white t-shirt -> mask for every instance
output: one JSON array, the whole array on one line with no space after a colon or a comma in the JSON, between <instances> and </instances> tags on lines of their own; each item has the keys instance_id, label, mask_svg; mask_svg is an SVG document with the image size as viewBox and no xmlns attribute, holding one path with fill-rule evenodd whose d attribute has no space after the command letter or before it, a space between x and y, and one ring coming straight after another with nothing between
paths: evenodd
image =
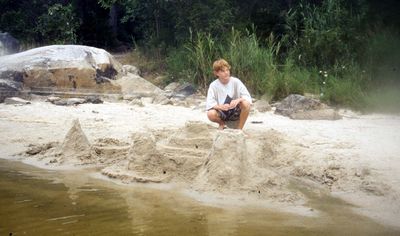
<instances>
[{"instance_id":1,"label":"white t-shirt","mask_svg":"<svg viewBox=\"0 0 400 236\"><path fill-rule=\"evenodd\" d=\"M251 104L252 100L250 94L245 86L238 78L234 77L230 77L230 81L226 84L222 84L219 79L214 80L210 85L208 90L206 104L206 111L212 108L216 105L224 104L224 103L228 95L232 100L234 100L239 98L243 98Z\"/></svg>"}]
</instances>

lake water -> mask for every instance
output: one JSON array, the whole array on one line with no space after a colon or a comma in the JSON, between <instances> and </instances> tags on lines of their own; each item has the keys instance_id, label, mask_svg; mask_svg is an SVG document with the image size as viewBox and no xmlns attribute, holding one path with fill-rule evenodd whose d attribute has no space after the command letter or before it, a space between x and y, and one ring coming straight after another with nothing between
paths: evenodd
<instances>
[{"instance_id":1,"label":"lake water","mask_svg":"<svg viewBox=\"0 0 400 236\"><path fill-rule=\"evenodd\" d=\"M221 207L207 205L177 193L172 190L152 189L141 186L121 185L91 177L82 171L52 171L40 169L17 162L0 159L0 235L156 235L281 235L400 235L400 231L383 226L365 217L360 216L352 212L350 206L337 199L327 196L311 197L310 207L322 212L316 217L310 217L251 207Z\"/></svg>"}]
</instances>

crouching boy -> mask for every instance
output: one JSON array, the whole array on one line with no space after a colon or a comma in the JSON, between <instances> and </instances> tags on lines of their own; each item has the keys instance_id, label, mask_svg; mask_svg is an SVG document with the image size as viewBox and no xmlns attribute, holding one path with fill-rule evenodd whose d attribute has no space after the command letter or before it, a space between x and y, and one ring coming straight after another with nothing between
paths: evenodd
<instances>
[{"instance_id":1,"label":"crouching boy","mask_svg":"<svg viewBox=\"0 0 400 236\"><path fill-rule=\"evenodd\" d=\"M219 59L213 63L213 73L218 78L210 84L207 95L206 106L208 119L219 124L219 129L224 129L226 121L234 121L239 120L237 128L242 130L248 117L252 100L250 94L245 86L238 78L230 76L230 65L223 59Z\"/></svg>"}]
</instances>

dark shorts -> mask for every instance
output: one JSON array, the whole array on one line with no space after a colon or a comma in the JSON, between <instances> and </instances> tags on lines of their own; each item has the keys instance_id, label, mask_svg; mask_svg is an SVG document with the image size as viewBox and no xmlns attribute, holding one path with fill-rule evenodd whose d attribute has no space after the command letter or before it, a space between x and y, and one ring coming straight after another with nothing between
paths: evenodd
<instances>
[{"instance_id":1,"label":"dark shorts","mask_svg":"<svg viewBox=\"0 0 400 236\"><path fill-rule=\"evenodd\" d=\"M234 108L227 111L224 111L216 110L218 114L221 119L221 120L226 121L235 121L239 119L241 110L239 106L239 105Z\"/></svg>"}]
</instances>

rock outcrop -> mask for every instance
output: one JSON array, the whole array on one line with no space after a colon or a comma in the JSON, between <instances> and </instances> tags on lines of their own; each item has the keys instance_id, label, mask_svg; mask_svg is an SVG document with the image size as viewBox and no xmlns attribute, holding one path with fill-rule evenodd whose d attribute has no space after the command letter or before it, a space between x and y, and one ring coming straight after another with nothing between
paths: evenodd
<instances>
[{"instance_id":1,"label":"rock outcrop","mask_svg":"<svg viewBox=\"0 0 400 236\"><path fill-rule=\"evenodd\" d=\"M293 119L298 119L319 120L333 120L342 119L338 112L331 108L325 104L315 99L305 97L301 95L296 94L292 94L287 97L283 100L280 103L276 108L275 113L280 115L287 116Z\"/></svg>"},{"instance_id":2,"label":"rock outcrop","mask_svg":"<svg viewBox=\"0 0 400 236\"><path fill-rule=\"evenodd\" d=\"M55 91L59 90L63 91L84 90L95 92L106 92L119 91L120 87L110 82L117 78L118 74L122 72L122 65L115 60L109 53L102 49L92 47L75 45L52 45L33 49L16 54L0 57L0 81L8 81L8 83L13 83L18 90L22 88L32 90L40 90Z\"/></svg>"}]
</instances>

